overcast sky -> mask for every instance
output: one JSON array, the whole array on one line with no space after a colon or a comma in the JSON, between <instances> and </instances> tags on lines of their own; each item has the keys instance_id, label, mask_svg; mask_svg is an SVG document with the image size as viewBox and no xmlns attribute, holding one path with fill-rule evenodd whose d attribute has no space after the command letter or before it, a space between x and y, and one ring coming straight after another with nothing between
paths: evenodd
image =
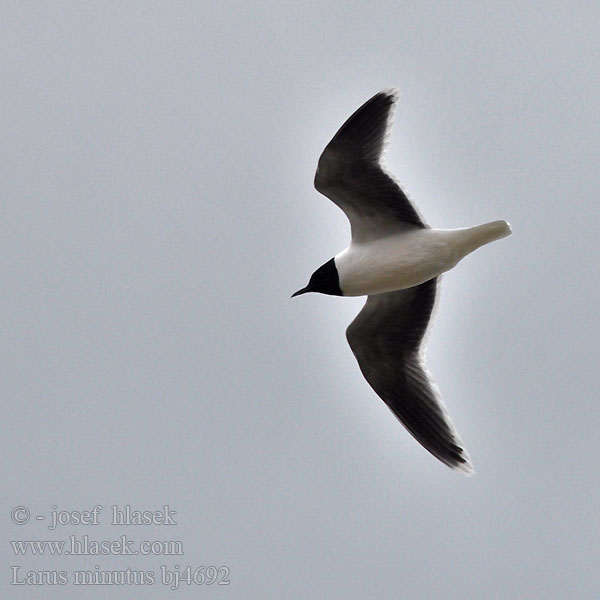
<instances>
[{"instance_id":1,"label":"overcast sky","mask_svg":"<svg viewBox=\"0 0 600 600\"><path fill-rule=\"evenodd\" d=\"M181 540L183 556L17 556L11 544L3 543L2 596L14 598L226 598L597 599L599 552L598 270L600 101L600 5L596 2L267 2L4 2L2 10L1 272L3 461L2 530L4 540L69 540L70 535L98 540ZM372 94L395 85L401 92L387 162L432 227L464 227L502 218L512 223L513 235L473 253L443 278L439 308L429 339L428 364L476 467L473 479L447 469L414 441L363 379L343 333L364 300L311 295L290 300L291 292L305 285L313 270L348 245L349 227L343 213L311 187L318 155L343 121ZM187 584L172 592L161 582L161 566L173 573L176 567L227 566L229 586ZM73 586L73 572L129 569L155 573L154 585ZM176 525L111 526L110 506L176 511ZM66 571L67 585L11 585L11 566L19 567L17 580L28 571ZM70 516L102 504L98 524L51 526L52 506ZM21 505L30 511L29 523L14 523L10 510Z\"/></svg>"}]
</instances>

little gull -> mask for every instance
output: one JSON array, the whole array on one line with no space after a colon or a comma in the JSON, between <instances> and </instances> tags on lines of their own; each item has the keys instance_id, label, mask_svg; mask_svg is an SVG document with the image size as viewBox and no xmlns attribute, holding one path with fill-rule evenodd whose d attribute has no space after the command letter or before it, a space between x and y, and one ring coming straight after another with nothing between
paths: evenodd
<instances>
[{"instance_id":1,"label":"little gull","mask_svg":"<svg viewBox=\"0 0 600 600\"><path fill-rule=\"evenodd\" d=\"M465 229L432 229L423 220L398 184L387 172L381 161L391 130L393 110L398 98L397 90L393 89L377 94L360 107L342 126L324 150L319 160L314 183L316 189L335 203L346 214L351 226L351 243L347 248L325 263L313 273L307 286L294 293L292 297L309 292L343 296L368 296L365 305L347 329L346 337L366 380L411 434L433 455L450 467L472 475L472 464L423 362L423 340L434 309L439 276L454 267L461 259L481 246L511 234L509 223L500 220Z\"/></svg>"}]
</instances>

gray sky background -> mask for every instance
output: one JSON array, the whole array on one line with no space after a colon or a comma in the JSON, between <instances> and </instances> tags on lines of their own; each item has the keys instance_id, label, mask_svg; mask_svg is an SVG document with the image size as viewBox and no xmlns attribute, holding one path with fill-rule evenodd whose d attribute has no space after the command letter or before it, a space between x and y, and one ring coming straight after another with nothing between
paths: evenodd
<instances>
[{"instance_id":1,"label":"gray sky background","mask_svg":"<svg viewBox=\"0 0 600 600\"><path fill-rule=\"evenodd\" d=\"M133 2L2 3L2 237L2 381L4 481L0 525L3 536L2 596L14 598L242 598L597 599L599 552L598 270L600 99L600 6L595 2L220 2ZM318 155L343 121L372 94L395 84L402 91L387 161L432 227L462 227L502 218L512 223L513 236L477 251L444 277L437 317L429 339L428 364L478 471L471 480L442 466L414 441L364 382L343 334L364 300L312 295L289 300L314 269L346 246L350 231L343 213L311 187ZM185 556L15 556L7 540L63 540L86 533L93 539L182 540ZM144 587L9 586L11 564L27 570L153 570L158 582ZM183 584L176 593L160 583L160 567L228 565L231 585L211 588ZM114 504L150 511L167 504L177 512L177 526L112 527L107 511ZM82 510L103 504L100 524L46 529L51 509ZM20 504L47 520L13 525L9 510Z\"/></svg>"}]
</instances>

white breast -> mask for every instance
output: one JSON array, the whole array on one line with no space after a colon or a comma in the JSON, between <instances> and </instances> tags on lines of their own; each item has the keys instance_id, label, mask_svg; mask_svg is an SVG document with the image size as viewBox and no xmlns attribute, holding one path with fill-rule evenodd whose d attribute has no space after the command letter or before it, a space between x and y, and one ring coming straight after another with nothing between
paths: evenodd
<instances>
[{"instance_id":1,"label":"white breast","mask_svg":"<svg viewBox=\"0 0 600 600\"><path fill-rule=\"evenodd\" d=\"M381 293L415 286L436 276L453 265L446 266L450 261L450 251L448 243L433 234L432 230L420 229L361 244L353 243L334 258L340 281L340 286L345 296L354 296Z\"/></svg>"}]
</instances>

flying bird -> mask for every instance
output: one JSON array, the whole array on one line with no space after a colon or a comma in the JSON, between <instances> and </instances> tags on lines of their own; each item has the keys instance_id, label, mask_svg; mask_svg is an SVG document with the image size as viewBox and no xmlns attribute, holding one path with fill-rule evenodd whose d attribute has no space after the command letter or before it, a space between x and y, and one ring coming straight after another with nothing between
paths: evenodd
<instances>
[{"instance_id":1,"label":"flying bird","mask_svg":"<svg viewBox=\"0 0 600 600\"><path fill-rule=\"evenodd\" d=\"M351 226L351 243L347 248L325 263L313 273L307 286L294 293L292 297L309 292L341 296L368 296L365 305L346 330L346 337L366 380L410 433L433 455L448 466L468 474L473 474L472 463L453 425L423 361L423 340L432 316L440 275L454 267L461 259L481 246L510 235L510 225L502 220L464 229L433 229L427 225L404 192L382 163L392 124L393 110L398 98L397 89L379 92L364 104L343 124L320 156L314 182L315 188L330 199L346 214Z\"/></svg>"}]
</instances>

